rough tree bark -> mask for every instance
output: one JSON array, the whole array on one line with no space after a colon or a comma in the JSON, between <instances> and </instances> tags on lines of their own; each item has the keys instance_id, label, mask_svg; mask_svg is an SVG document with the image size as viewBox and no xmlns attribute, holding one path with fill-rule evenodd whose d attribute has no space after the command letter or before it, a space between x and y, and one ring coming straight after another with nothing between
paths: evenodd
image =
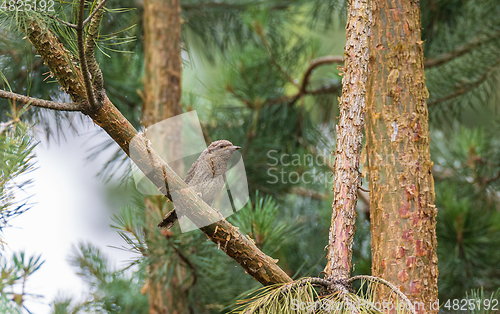
<instances>
[{"instance_id":1,"label":"rough tree bark","mask_svg":"<svg viewBox=\"0 0 500 314\"><path fill-rule=\"evenodd\" d=\"M372 275L381 277L393 283L410 298L413 304L424 304L426 313L438 311L429 309L429 304L434 304L437 300L437 279L438 275L436 249L437 244L435 231L437 210L434 204L434 187L429 148L428 114L426 102L428 92L425 86L423 46L421 38L420 10L418 1L404 0L384 0L374 2L373 15L373 25L371 34L370 75L368 86L367 121L367 148L370 185L370 199L372 246ZM424 312L420 305L414 309L418 312Z\"/></svg>"},{"instance_id":2,"label":"rough tree bark","mask_svg":"<svg viewBox=\"0 0 500 314\"><path fill-rule=\"evenodd\" d=\"M342 96L339 102L340 114L336 132L337 139L336 146L336 155L334 167L335 175L335 180L333 185L334 197L327 258L328 262L324 271L328 280L338 280L345 281L349 278L352 265L352 252L353 238L355 230L356 206L360 176L359 168L364 122L364 114L366 99L366 84L368 76L369 42L369 36L371 21L371 12L369 6L369 0L354 0L348 3L348 18L346 28L346 43L344 57L345 62L342 83Z\"/></svg>"},{"instance_id":3,"label":"rough tree bark","mask_svg":"<svg viewBox=\"0 0 500 314\"><path fill-rule=\"evenodd\" d=\"M181 9L180 0L144 0L143 8L145 70L142 112L142 124L147 128L154 124L182 113L181 100L181 81L182 69L181 46ZM149 298L149 314L189 313L189 303L187 299L188 292L186 286L180 284L184 280L177 275L184 277L189 275L188 265L180 265L180 272L175 272L169 280L165 277L159 278L153 278L153 273L160 273L156 268L161 268L163 264L150 264L148 270L148 278L147 283ZM169 160L182 160L182 141L178 135L180 126L169 123L162 129L155 128L155 134L149 134L146 128L146 136L156 141L155 146L159 155L165 157ZM151 231L158 227L154 217L163 217L162 209L166 208L169 212L173 207L170 201L165 208L161 198L145 196L146 221ZM177 174L183 176L183 162L176 162L170 165ZM154 232L146 234L147 241L151 243L158 240ZM151 248L147 254L161 254ZM161 260L161 256L157 256L151 260Z\"/></svg>"}]
</instances>

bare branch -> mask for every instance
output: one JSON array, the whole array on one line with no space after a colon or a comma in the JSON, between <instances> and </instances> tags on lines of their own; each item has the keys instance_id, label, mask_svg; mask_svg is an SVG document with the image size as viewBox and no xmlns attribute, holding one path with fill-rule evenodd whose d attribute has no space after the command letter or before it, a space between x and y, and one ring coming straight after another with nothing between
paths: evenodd
<instances>
[{"instance_id":1,"label":"bare branch","mask_svg":"<svg viewBox=\"0 0 500 314\"><path fill-rule=\"evenodd\" d=\"M475 81L471 83L463 85L458 89L452 93L448 95L439 98L432 101L428 102L428 107L436 105L436 104L451 100L462 95L466 94L486 81L490 74L493 69L500 64L500 59L499 59L490 67Z\"/></svg>"},{"instance_id":2,"label":"bare branch","mask_svg":"<svg viewBox=\"0 0 500 314\"><path fill-rule=\"evenodd\" d=\"M498 172L495 176L488 178L484 178L483 181L484 184L489 184L500 179L500 172Z\"/></svg>"},{"instance_id":3,"label":"bare branch","mask_svg":"<svg viewBox=\"0 0 500 314\"><path fill-rule=\"evenodd\" d=\"M77 34L77 40L79 59L85 86L87 98L91 109L95 109L98 107L95 100L92 83L88 70L87 62L85 58L84 41L84 29L83 22L84 8L85 0L80 0L79 10L78 15L78 22L76 30Z\"/></svg>"},{"instance_id":4,"label":"bare branch","mask_svg":"<svg viewBox=\"0 0 500 314\"><path fill-rule=\"evenodd\" d=\"M455 50L447 53L442 54L434 58L426 59L424 63L425 69L436 67L442 65L459 57L470 52L471 51L499 37L500 37L500 32L499 32L487 38L477 37L472 40L468 43L464 45L460 46Z\"/></svg>"},{"instance_id":5,"label":"bare branch","mask_svg":"<svg viewBox=\"0 0 500 314\"><path fill-rule=\"evenodd\" d=\"M308 95L315 95L332 93L337 91L341 89L341 84L330 85L332 84L322 86L314 90L306 90L309 83L309 79L314 69L319 66L328 64L337 63L342 63L343 61L341 56L325 56L312 60L309 65L309 66L303 76L302 83L300 87L295 84L300 90L295 94L290 96L285 96L277 98L271 99L266 100L263 105L273 105L287 102L292 105L303 96ZM241 101L248 107L253 109L254 105L243 97L239 95L233 90L227 90L232 94Z\"/></svg>"},{"instance_id":6,"label":"bare branch","mask_svg":"<svg viewBox=\"0 0 500 314\"><path fill-rule=\"evenodd\" d=\"M341 56L325 56L312 60L308 68L304 74L300 90L301 95L302 94L307 94L307 85L309 84L309 80L312 73L315 68L322 65L336 63L343 63L343 57Z\"/></svg>"},{"instance_id":7,"label":"bare branch","mask_svg":"<svg viewBox=\"0 0 500 314\"><path fill-rule=\"evenodd\" d=\"M80 111L81 107L77 104L73 103L61 103L25 96L11 92L8 92L4 90L0 90L0 98L9 99L17 101L23 104L30 103L30 105L43 108L61 111Z\"/></svg>"},{"instance_id":8,"label":"bare branch","mask_svg":"<svg viewBox=\"0 0 500 314\"><path fill-rule=\"evenodd\" d=\"M74 24L72 24L61 19L52 15L48 14L47 16L50 18L51 18L66 26L68 26L68 27L76 29L78 27Z\"/></svg>"},{"instance_id":9,"label":"bare branch","mask_svg":"<svg viewBox=\"0 0 500 314\"><path fill-rule=\"evenodd\" d=\"M91 21L96 14L103 8L107 1L108 0L102 0L98 5L96 9L87 17L83 23L83 26L87 25L89 21ZM102 11L100 14L102 15ZM99 19L100 21L100 18Z\"/></svg>"},{"instance_id":10,"label":"bare branch","mask_svg":"<svg viewBox=\"0 0 500 314\"><path fill-rule=\"evenodd\" d=\"M107 0L103 0L97 7L83 22L83 26L86 26L97 13L99 11L103 8ZM50 18L55 20L64 25L74 29L77 29L77 25L67 22L55 16L48 14L47 16Z\"/></svg>"}]
</instances>

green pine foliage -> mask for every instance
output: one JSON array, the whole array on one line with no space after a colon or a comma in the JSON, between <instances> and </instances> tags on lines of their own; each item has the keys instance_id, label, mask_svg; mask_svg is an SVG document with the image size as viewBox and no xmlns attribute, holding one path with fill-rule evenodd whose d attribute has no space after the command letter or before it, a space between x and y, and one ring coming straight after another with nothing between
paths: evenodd
<instances>
[{"instance_id":1,"label":"green pine foliage","mask_svg":"<svg viewBox=\"0 0 500 314\"><path fill-rule=\"evenodd\" d=\"M22 197L24 188L28 187L32 182L27 175L34 169L34 149L36 145L28 131L26 125L16 118L8 122L0 123L0 231L9 225L9 221L30 208L29 197Z\"/></svg>"},{"instance_id":2,"label":"green pine foliage","mask_svg":"<svg viewBox=\"0 0 500 314\"><path fill-rule=\"evenodd\" d=\"M439 283L440 299L460 298L464 292L477 287L490 291L500 286L500 273L497 266L500 259L498 248L500 244L500 215L498 210L500 202L498 194L500 173L499 153L500 143L491 131L480 128L472 129L456 126L445 132L434 132L431 153L435 161L436 193L436 204L439 210L437 224L439 272L440 271Z\"/></svg>"},{"instance_id":3,"label":"green pine foliage","mask_svg":"<svg viewBox=\"0 0 500 314\"><path fill-rule=\"evenodd\" d=\"M41 256L33 256L28 258L23 251L12 255L11 259L7 259L4 255L0 255L0 312L12 314L19 313L23 310L27 310L25 303L26 300L35 300L43 296L30 294L25 288L26 283L30 276L38 270L43 265L44 261L41 260Z\"/></svg>"}]
</instances>

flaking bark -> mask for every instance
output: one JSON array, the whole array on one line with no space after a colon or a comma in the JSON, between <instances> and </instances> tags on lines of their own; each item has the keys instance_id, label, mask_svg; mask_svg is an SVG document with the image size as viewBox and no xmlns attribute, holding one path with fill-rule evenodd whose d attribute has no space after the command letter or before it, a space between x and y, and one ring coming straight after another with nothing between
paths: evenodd
<instances>
[{"instance_id":1,"label":"flaking bark","mask_svg":"<svg viewBox=\"0 0 500 314\"><path fill-rule=\"evenodd\" d=\"M340 113L339 120L336 130L337 139L335 165L334 163L335 179L333 187L334 195L327 259L328 260L325 270L327 280L345 280L349 278L352 265L352 252L353 238L355 230L356 206L360 176L359 168L364 122L364 114L366 98L366 84L368 76L369 42L369 36L371 21L371 12L369 8L369 0L355 0L348 3L348 19L346 27L346 42L344 58L345 63L342 84L342 96L339 102Z\"/></svg>"},{"instance_id":2,"label":"flaking bark","mask_svg":"<svg viewBox=\"0 0 500 314\"><path fill-rule=\"evenodd\" d=\"M425 310L416 308L417 312L430 313L429 304L437 301L437 279L438 275L436 249L437 243L435 230L437 209L434 205L434 187L429 148L428 114L426 100L429 96L425 86L423 44L421 37L420 11L418 1L398 0L396 1L378 1L373 11L374 23L371 36L370 77L368 86L367 121L367 151L370 182L370 199L372 246L372 274L383 278L393 283L410 298L413 304L423 302Z\"/></svg>"}]
</instances>

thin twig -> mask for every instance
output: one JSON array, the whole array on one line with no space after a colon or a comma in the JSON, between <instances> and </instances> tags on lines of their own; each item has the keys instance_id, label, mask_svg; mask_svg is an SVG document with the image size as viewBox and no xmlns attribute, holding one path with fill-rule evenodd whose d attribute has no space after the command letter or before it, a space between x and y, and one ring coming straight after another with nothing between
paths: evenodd
<instances>
[{"instance_id":1,"label":"thin twig","mask_svg":"<svg viewBox=\"0 0 500 314\"><path fill-rule=\"evenodd\" d=\"M327 64L338 63L343 63L343 57L341 56L325 56L312 60L310 63L308 68L304 74L302 82L300 89L300 93L302 94L306 94L307 92L307 86L309 82L310 77L314 69L319 66Z\"/></svg>"},{"instance_id":2,"label":"thin twig","mask_svg":"<svg viewBox=\"0 0 500 314\"><path fill-rule=\"evenodd\" d=\"M195 267L191 262L175 245L171 244L172 249L176 252L179 257L191 270L191 272L193 276L193 281L190 286L190 287L194 286L197 281L197 271Z\"/></svg>"},{"instance_id":3,"label":"thin twig","mask_svg":"<svg viewBox=\"0 0 500 314\"><path fill-rule=\"evenodd\" d=\"M309 83L309 78L315 68L322 65L335 63L339 63L343 62L342 57L338 56L325 56L312 60L308 68L304 74L302 82L300 86L295 85L300 89L296 94L289 96L285 96L277 98L271 99L266 100L263 105L274 105L287 102L290 105L292 105L303 96L308 95L312 95L327 94L332 93L341 89L343 85L339 84L331 85L332 84L325 85L313 90L306 90ZM252 108L255 106L240 95L239 95L233 90L227 90L232 94L241 101L245 103L248 108Z\"/></svg>"},{"instance_id":4,"label":"thin twig","mask_svg":"<svg viewBox=\"0 0 500 314\"><path fill-rule=\"evenodd\" d=\"M300 98L305 95L315 95L320 94L331 93L342 88L341 84L325 86L319 88L314 90L308 91L307 87L310 81L310 77L314 69L318 67L318 66L335 63L342 63L344 59L340 56L324 56L311 61L306 71L303 76L302 82L300 86L299 91L294 95L280 98L270 101L269 104L275 104L288 101L291 106Z\"/></svg>"},{"instance_id":5,"label":"thin twig","mask_svg":"<svg viewBox=\"0 0 500 314\"><path fill-rule=\"evenodd\" d=\"M446 53L440 55L434 58L426 59L424 63L425 70L427 69L439 66L455 59L497 38L500 37L500 32L498 32L493 35L486 38L482 38L476 37L466 44L458 47L456 50Z\"/></svg>"},{"instance_id":6,"label":"thin twig","mask_svg":"<svg viewBox=\"0 0 500 314\"><path fill-rule=\"evenodd\" d=\"M495 176L488 178L484 178L483 181L484 184L489 184L495 181L500 179L500 172L498 172Z\"/></svg>"},{"instance_id":7,"label":"thin twig","mask_svg":"<svg viewBox=\"0 0 500 314\"><path fill-rule=\"evenodd\" d=\"M85 0L80 0L80 4L79 8L77 30L76 28L77 36L77 40L79 59L85 86L86 89L87 99L90 105L90 109L93 110L97 108L96 101L94 95L92 84L88 70L87 62L85 58L84 41L84 29L83 24L84 8Z\"/></svg>"},{"instance_id":8,"label":"thin twig","mask_svg":"<svg viewBox=\"0 0 500 314\"><path fill-rule=\"evenodd\" d=\"M73 103L61 103L50 101L40 99L26 96L18 94L12 92L8 92L4 90L0 90L0 98L9 99L15 100L25 104L29 102L32 106L61 111L81 111L81 106L77 104Z\"/></svg>"},{"instance_id":9,"label":"thin twig","mask_svg":"<svg viewBox=\"0 0 500 314\"><path fill-rule=\"evenodd\" d=\"M498 59L494 64L483 73L476 81L469 84L463 85L463 86L452 93L448 95L439 98L432 101L428 102L427 106L432 106L437 104L443 102L450 100L465 94L469 92L483 83L488 77L490 73L496 66L500 64L500 59Z\"/></svg>"},{"instance_id":10,"label":"thin twig","mask_svg":"<svg viewBox=\"0 0 500 314\"><path fill-rule=\"evenodd\" d=\"M361 186L358 186L358 189L364 192L370 193L369 192L371 191L368 189L366 189Z\"/></svg>"},{"instance_id":11,"label":"thin twig","mask_svg":"<svg viewBox=\"0 0 500 314\"><path fill-rule=\"evenodd\" d=\"M84 26L93 18L95 14L103 8L107 1L108 0L103 0L91 14L87 18L83 23L83 27Z\"/></svg>"},{"instance_id":12,"label":"thin twig","mask_svg":"<svg viewBox=\"0 0 500 314\"><path fill-rule=\"evenodd\" d=\"M52 15L48 14L47 16L50 18L51 18L57 21L62 24L71 28L76 29L78 25L72 24L61 19Z\"/></svg>"}]
</instances>

